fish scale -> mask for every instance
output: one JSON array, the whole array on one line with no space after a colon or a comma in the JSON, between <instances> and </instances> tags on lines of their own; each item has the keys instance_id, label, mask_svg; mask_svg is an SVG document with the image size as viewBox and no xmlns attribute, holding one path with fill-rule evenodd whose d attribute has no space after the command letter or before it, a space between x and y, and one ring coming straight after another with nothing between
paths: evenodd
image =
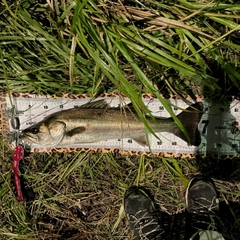
<instances>
[{"instance_id":1,"label":"fish scale","mask_svg":"<svg viewBox=\"0 0 240 240\"><path fill-rule=\"evenodd\" d=\"M203 103L204 108L204 112L198 125L198 129L201 135L201 144L198 146L192 146L187 143L173 134L167 132L155 133L160 138L158 139L153 136L149 136L149 141L152 152L184 154L202 154L200 155L212 154L220 156L224 155L239 156L240 148L239 144L240 140L238 121L240 116L240 108L239 101L233 98L223 104L217 104L203 100L199 100ZM55 99L48 96L33 96L30 98L15 97L13 102L17 110L20 123L20 129L23 130L42 120L45 117L56 112L80 106L89 102L90 98L78 99L72 99L60 97ZM94 143L74 144L70 146L73 148L82 148L107 149L112 148L117 149L121 149L129 151L134 151L149 152L150 150L148 146L141 146L130 138L120 139L118 138ZM152 112L154 116L166 118L170 117L169 114L159 101L154 98L143 98L143 101ZM116 97L107 97L98 99L103 99L113 107L117 107L121 104L129 104L129 99ZM189 99L188 104L180 99L169 99L170 103L179 107L180 108L185 109L194 102ZM6 96L6 108L10 110L11 106L10 99ZM35 149L42 148L42 146L33 143L30 148ZM179 114L182 110L172 107L175 114ZM9 128L10 132L14 132L11 126L9 121ZM123 114L119 112L119 118ZM70 147L66 145L60 148Z\"/></svg>"}]
</instances>

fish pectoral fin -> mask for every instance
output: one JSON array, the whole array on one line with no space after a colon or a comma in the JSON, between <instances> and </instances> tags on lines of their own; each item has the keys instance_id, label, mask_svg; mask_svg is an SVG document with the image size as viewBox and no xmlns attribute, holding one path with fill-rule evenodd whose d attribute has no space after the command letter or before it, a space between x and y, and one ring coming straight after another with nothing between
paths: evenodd
<instances>
[{"instance_id":1,"label":"fish pectoral fin","mask_svg":"<svg viewBox=\"0 0 240 240\"><path fill-rule=\"evenodd\" d=\"M86 132L86 128L81 126L82 127L77 127L67 132L66 131L66 136L72 137L72 136L80 134L84 132L85 130Z\"/></svg>"},{"instance_id":2,"label":"fish pectoral fin","mask_svg":"<svg viewBox=\"0 0 240 240\"><path fill-rule=\"evenodd\" d=\"M147 139L146 141L146 136L142 135L144 136L134 137L133 140L135 141L140 145L144 147L147 146L148 146Z\"/></svg>"}]
</instances>

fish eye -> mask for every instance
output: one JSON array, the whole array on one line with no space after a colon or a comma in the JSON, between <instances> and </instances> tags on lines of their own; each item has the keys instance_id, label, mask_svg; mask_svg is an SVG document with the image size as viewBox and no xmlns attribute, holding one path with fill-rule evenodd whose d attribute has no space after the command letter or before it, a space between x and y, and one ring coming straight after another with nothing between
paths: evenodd
<instances>
[{"instance_id":1,"label":"fish eye","mask_svg":"<svg viewBox=\"0 0 240 240\"><path fill-rule=\"evenodd\" d=\"M39 131L39 129L37 128L32 128L31 131L33 134L37 134Z\"/></svg>"}]
</instances>

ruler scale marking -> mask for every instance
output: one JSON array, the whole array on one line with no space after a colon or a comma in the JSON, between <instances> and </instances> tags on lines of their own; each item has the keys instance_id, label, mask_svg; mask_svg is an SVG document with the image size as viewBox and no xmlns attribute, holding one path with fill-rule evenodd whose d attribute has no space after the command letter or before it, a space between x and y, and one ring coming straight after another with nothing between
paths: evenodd
<instances>
[{"instance_id":1,"label":"ruler scale marking","mask_svg":"<svg viewBox=\"0 0 240 240\"><path fill-rule=\"evenodd\" d=\"M239 127L236 127L237 134L233 134L231 131L233 122L239 122L240 113L239 100L231 100L228 105L213 104L203 100L204 107L205 111L199 123L199 130L201 134L201 143L199 147L192 146L188 146L188 144L174 135L169 133L157 133L157 136L162 140L156 139L153 135L149 136L152 152L188 153L193 154L197 153L205 155L206 154L231 155L238 156L240 148L239 145L240 140ZM56 98L49 98L36 96L31 98L20 98L22 97L12 98L13 102L19 115L20 123L21 123L20 128L22 130L40 121L45 117L52 113L76 107L86 103L92 99L88 98L80 99ZM119 141L117 139L94 143L84 144L76 144L65 147L104 148L123 148L124 150L137 151L149 151L149 147L142 147L133 140L129 139L122 139ZM169 117L169 114L157 99L143 99L144 102L151 111L154 116L161 117ZM112 106L126 105L130 101L124 97L124 99L117 97L108 97L104 99ZM186 109L189 105L181 100L171 99L169 102L181 108ZM10 100L7 96L6 101L8 110L12 107ZM173 108L174 114L179 114L181 110ZM42 147L32 143L32 148L40 148ZM9 123L10 131L14 131Z\"/></svg>"}]
</instances>

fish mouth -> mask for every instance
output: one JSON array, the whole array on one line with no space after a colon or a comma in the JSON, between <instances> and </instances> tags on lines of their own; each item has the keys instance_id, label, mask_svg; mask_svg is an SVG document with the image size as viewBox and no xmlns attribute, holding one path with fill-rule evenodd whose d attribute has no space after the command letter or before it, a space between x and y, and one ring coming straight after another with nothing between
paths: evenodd
<instances>
[{"instance_id":1,"label":"fish mouth","mask_svg":"<svg viewBox=\"0 0 240 240\"><path fill-rule=\"evenodd\" d=\"M21 136L20 134L20 139L26 142L31 143L37 143L38 139L39 138L35 135L33 135L30 133L22 132Z\"/></svg>"}]
</instances>

